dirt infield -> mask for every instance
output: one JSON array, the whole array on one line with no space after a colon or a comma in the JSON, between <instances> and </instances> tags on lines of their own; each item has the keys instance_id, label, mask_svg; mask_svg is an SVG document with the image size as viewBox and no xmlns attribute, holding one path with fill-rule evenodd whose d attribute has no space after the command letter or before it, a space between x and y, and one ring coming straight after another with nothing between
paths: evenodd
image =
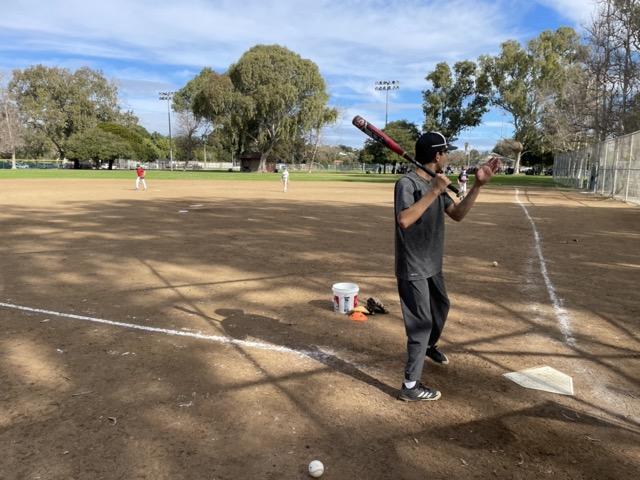
<instances>
[{"instance_id":1,"label":"dirt infield","mask_svg":"<svg viewBox=\"0 0 640 480\"><path fill-rule=\"evenodd\" d=\"M486 190L465 222L447 225L445 272L452 308L441 346L452 361L446 368L427 363L423 381L443 392L441 401L405 405L394 398L402 377L405 343L393 272L392 184L293 182L285 195L276 182L220 182L150 181L149 192L132 191L132 181L0 181L0 412L0 479L303 479L310 460L323 460L326 479L631 479L640 469L640 208L562 190ZM330 284L340 281L358 282L362 297L379 296L392 311L359 324L331 312ZM574 377L574 397L524 389L502 377L507 371L549 365ZM549 281L567 314L564 332L542 273L528 211L538 230ZM50 311L46 313L19 310L17 306ZM81 316L71 319L51 312ZM122 324L96 323L95 318Z\"/></svg>"}]
</instances>

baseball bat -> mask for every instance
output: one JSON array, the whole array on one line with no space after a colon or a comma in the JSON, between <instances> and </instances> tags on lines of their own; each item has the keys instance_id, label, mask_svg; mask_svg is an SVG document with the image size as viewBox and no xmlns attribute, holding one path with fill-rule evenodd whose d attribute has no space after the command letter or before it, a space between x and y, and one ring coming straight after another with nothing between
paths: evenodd
<instances>
[{"instance_id":1,"label":"baseball bat","mask_svg":"<svg viewBox=\"0 0 640 480\"><path fill-rule=\"evenodd\" d=\"M386 147L397 154L404 159L412 163L432 177L437 176L434 171L418 162L411 156L397 143L393 139L376 127L368 122L361 116L358 115L353 118L352 124L374 140ZM458 190L453 184L449 184L448 188L452 191L457 194Z\"/></svg>"}]
</instances>

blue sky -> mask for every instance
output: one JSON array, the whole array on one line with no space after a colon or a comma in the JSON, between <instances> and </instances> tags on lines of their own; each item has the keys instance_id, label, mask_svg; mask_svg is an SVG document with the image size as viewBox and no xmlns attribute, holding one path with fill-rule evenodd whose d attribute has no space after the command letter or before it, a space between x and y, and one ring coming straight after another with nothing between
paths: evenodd
<instances>
[{"instance_id":1,"label":"blue sky","mask_svg":"<svg viewBox=\"0 0 640 480\"><path fill-rule=\"evenodd\" d=\"M593 12L593 0L314 0L182 0L114 0L94 4L85 0L0 0L0 72L6 81L12 70L40 63L72 69L85 66L100 70L118 84L122 107L133 110L147 130L168 134L166 104L158 99L158 91L179 89L205 66L222 73L254 44L280 44L317 63L327 83L331 104L341 112L338 122L324 131L322 143L361 147L365 136L351 125L352 116L359 114L380 127L384 126L386 96L374 89L375 82L381 80L399 80L401 89L389 94L389 121L406 119L421 126L423 120L421 91L427 87L425 76L440 61L475 60L480 54L497 54L501 42L511 38L524 42L545 30L567 25L580 30ZM500 137L510 135L512 129L507 116L498 111L490 111L480 126L463 132L457 143L469 142L471 148L490 149Z\"/></svg>"}]
</instances>

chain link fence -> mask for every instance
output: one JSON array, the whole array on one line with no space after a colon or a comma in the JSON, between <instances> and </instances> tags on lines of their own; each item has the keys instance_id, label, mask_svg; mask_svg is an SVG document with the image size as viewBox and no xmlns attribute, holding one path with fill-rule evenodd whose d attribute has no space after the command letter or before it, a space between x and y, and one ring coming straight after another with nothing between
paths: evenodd
<instances>
[{"instance_id":1,"label":"chain link fence","mask_svg":"<svg viewBox=\"0 0 640 480\"><path fill-rule=\"evenodd\" d=\"M640 204L640 130L627 135L601 142L589 147L573 152L555 153L554 160L553 175L556 182L562 185L581 189L596 194L612 197L626 201Z\"/></svg>"},{"instance_id":2,"label":"chain link fence","mask_svg":"<svg viewBox=\"0 0 640 480\"><path fill-rule=\"evenodd\" d=\"M133 160L116 160L114 163L114 169L135 169L138 164L142 164L147 170L179 170L196 171L200 170L205 171L241 171L240 162L201 162L195 161L187 162L174 160L172 165L169 160L157 160L150 162L141 162ZM382 164L365 164L357 162L348 163L324 164L317 162L313 162L311 166L301 163L278 163L274 166L279 171L286 166L290 171L301 172L309 171L316 172L361 172L382 173L383 169ZM387 173L391 173L393 164L387 164L386 169Z\"/></svg>"}]
</instances>

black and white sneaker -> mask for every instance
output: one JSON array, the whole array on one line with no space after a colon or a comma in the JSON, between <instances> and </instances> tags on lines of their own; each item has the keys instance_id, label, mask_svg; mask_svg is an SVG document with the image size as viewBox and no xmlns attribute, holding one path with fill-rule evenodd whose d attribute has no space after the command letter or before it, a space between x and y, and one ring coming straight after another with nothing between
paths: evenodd
<instances>
[{"instance_id":1,"label":"black and white sneaker","mask_svg":"<svg viewBox=\"0 0 640 480\"><path fill-rule=\"evenodd\" d=\"M449 360L445 354L438 350L437 346L435 345L428 348L426 352L426 356L436 363L438 364L445 365L449 364Z\"/></svg>"},{"instance_id":2,"label":"black and white sneaker","mask_svg":"<svg viewBox=\"0 0 640 480\"><path fill-rule=\"evenodd\" d=\"M431 389L419 382L412 388L408 388L403 384L397 399L408 402L419 401L433 401L438 400L441 396L441 392L437 390Z\"/></svg>"}]
</instances>

